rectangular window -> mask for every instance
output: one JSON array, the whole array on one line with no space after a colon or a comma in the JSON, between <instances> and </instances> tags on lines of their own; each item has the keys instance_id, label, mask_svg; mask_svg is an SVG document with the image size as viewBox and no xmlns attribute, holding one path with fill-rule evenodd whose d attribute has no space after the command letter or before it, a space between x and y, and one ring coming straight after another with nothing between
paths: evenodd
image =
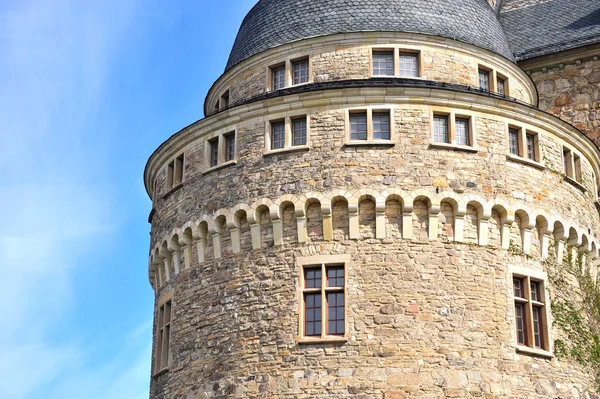
<instances>
[{"instance_id":1,"label":"rectangular window","mask_svg":"<svg viewBox=\"0 0 600 399\"><path fill-rule=\"evenodd\" d=\"M319 337L323 338L345 336L346 332L346 272L344 264L313 264L302 267L303 282L302 286L303 310L303 337Z\"/></svg>"},{"instance_id":2,"label":"rectangular window","mask_svg":"<svg viewBox=\"0 0 600 399\"><path fill-rule=\"evenodd\" d=\"M210 166L213 167L218 165L219 159L219 142L218 137L209 141L209 148Z\"/></svg>"},{"instance_id":3,"label":"rectangular window","mask_svg":"<svg viewBox=\"0 0 600 399\"><path fill-rule=\"evenodd\" d=\"M395 73L394 68L394 55L393 51L373 51L372 57L373 67L373 76L394 76Z\"/></svg>"},{"instance_id":4,"label":"rectangular window","mask_svg":"<svg viewBox=\"0 0 600 399\"><path fill-rule=\"evenodd\" d=\"M498 76L497 81L497 90L498 94L506 95L505 84L505 79L499 78Z\"/></svg>"},{"instance_id":5,"label":"rectangular window","mask_svg":"<svg viewBox=\"0 0 600 399\"><path fill-rule=\"evenodd\" d=\"M456 140L456 144L461 145L470 145L469 134L469 119L465 118L455 118Z\"/></svg>"},{"instance_id":6,"label":"rectangular window","mask_svg":"<svg viewBox=\"0 0 600 399\"><path fill-rule=\"evenodd\" d=\"M274 67L271 68L271 90L276 90L280 89L285 88L286 80L286 69L284 64L280 66Z\"/></svg>"},{"instance_id":7,"label":"rectangular window","mask_svg":"<svg viewBox=\"0 0 600 399\"><path fill-rule=\"evenodd\" d=\"M582 181L582 168L581 159L577 154L573 154L574 173L574 177L577 182L581 183Z\"/></svg>"},{"instance_id":8,"label":"rectangular window","mask_svg":"<svg viewBox=\"0 0 600 399\"><path fill-rule=\"evenodd\" d=\"M355 113L350 113L350 140L367 140L367 113L365 112Z\"/></svg>"},{"instance_id":9,"label":"rectangular window","mask_svg":"<svg viewBox=\"0 0 600 399\"><path fill-rule=\"evenodd\" d=\"M226 135L224 135L225 139L225 161L230 161L234 160L235 156L235 132L234 134L233 132Z\"/></svg>"},{"instance_id":10,"label":"rectangular window","mask_svg":"<svg viewBox=\"0 0 600 399\"><path fill-rule=\"evenodd\" d=\"M292 146L301 146L307 144L307 124L306 117L300 118L292 119Z\"/></svg>"},{"instance_id":11,"label":"rectangular window","mask_svg":"<svg viewBox=\"0 0 600 399\"><path fill-rule=\"evenodd\" d=\"M167 180L166 185L167 183L167 189L169 189L173 188L174 176L174 162L172 162L168 164L167 171Z\"/></svg>"},{"instance_id":12,"label":"rectangular window","mask_svg":"<svg viewBox=\"0 0 600 399\"><path fill-rule=\"evenodd\" d=\"M567 176L573 178L573 173L572 154L569 148L563 147L563 153L564 171Z\"/></svg>"},{"instance_id":13,"label":"rectangular window","mask_svg":"<svg viewBox=\"0 0 600 399\"><path fill-rule=\"evenodd\" d=\"M178 185L178 184L182 183L183 179L184 157L183 153L175 159L174 181L174 185Z\"/></svg>"},{"instance_id":14,"label":"rectangular window","mask_svg":"<svg viewBox=\"0 0 600 399\"><path fill-rule=\"evenodd\" d=\"M480 68L478 71L479 79L479 85L480 89L489 91L490 89L490 75L489 71L485 70L484 70Z\"/></svg>"},{"instance_id":15,"label":"rectangular window","mask_svg":"<svg viewBox=\"0 0 600 399\"><path fill-rule=\"evenodd\" d=\"M433 120L433 124L434 142L449 143L448 116L442 115L434 115Z\"/></svg>"},{"instance_id":16,"label":"rectangular window","mask_svg":"<svg viewBox=\"0 0 600 399\"><path fill-rule=\"evenodd\" d=\"M517 341L519 345L546 350L548 349L544 334L546 326L545 321L543 284L542 282L526 276L513 276L515 312L515 321Z\"/></svg>"},{"instance_id":17,"label":"rectangular window","mask_svg":"<svg viewBox=\"0 0 600 399\"><path fill-rule=\"evenodd\" d=\"M389 112L372 112L373 126L373 139L390 140L390 116Z\"/></svg>"},{"instance_id":18,"label":"rectangular window","mask_svg":"<svg viewBox=\"0 0 600 399\"><path fill-rule=\"evenodd\" d=\"M519 149L519 129L513 128L509 128L509 146L510 154L517 155L518 157L520 152Z\"/></svg>"},{"instance_id":19,"label":"rectangular window","mask_svg":"<svg viewBox=\"0 0 600 399\"><path fill-rule=\"evenodd\" d=\"M271 122L271 149L281 149L285 147L285 120L281 120L283 121Z\"/></svg>"},{"instance_id":20,"label":"rectangular window","mask_svg":"<svg viewBox=\"0 0 600 399\"><path fill-rule=\"evenodd\" d=\"M536 152L536 135L534 134L527 133L526 136L527 158L532 160L536 160L537 159Z\"/></svg>"},{"instance_id":21,"label":"rectangular window","mask_svg":"<svg viewBox=\"0 0 600 399\"><path fill-rule=\"evenodd\" d=\"M156 336L157 340L155 350L155 372L161 371L167 368L169 364L170 331L171 327L171 301L169 300L159 307L158 317L157 332Z\"/></svg>"},{"instance_id":22,"label":"rectangular window","mask_svg":"<svg viewBox=\"0 0 600 399\"><path fill-rule=\"evenodd\" d=\"M293 61L292 63L293 85L305 83L309 81L309 61L307 57L305 59Z\"/></svg>"},{"instance_id":23,"label":"rectangular window","mask_svg":"<svg viewBox=\"0 0 600 399\"><path fill-rule=\"evenodd\" d=\"M414 77L419 77L419 71L418 54L414 53L402 53L402 51L399 55L399 71L400 77L405 77L409 78Z\"/></svg>"},{"instance_id":24,"label":"rectangular window","mask_svg":"<svg viewBox=\"0 0 600 399\"><path fill-rule=\"evenodd\" d=\"M226 90L221 97L220 103L220 107L223 108L225 108L229 106L229 90Z\"/></svg>"}]
</instances>

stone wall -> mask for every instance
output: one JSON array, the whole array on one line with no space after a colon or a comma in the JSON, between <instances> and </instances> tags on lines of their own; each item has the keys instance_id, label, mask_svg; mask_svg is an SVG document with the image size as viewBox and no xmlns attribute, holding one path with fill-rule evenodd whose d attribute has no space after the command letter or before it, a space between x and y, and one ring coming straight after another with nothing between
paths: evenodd
<instances>
[{"instance_id":1,"label":"stone wall","mask_svg":"<svg viewBox=\"0 0 600 399\"><path fill-rule=\"evenodd\" d=\"M267 70L270 66L301 57L310 56L312 72L310 82L319 82L371 78L370 54L372 48L380 49L391 48L421 52L422 72L421 79L438 81L478 87L478 65L496 70L504 76L509 78L509 95L527 103L532 103L534 89L528 77L511 63L496 56L483 57L484 54L471 52L468 45L441 38L413 35L374 32L362 34L336 35L329 37L311 39L311 45L286 45L246 61L228 71L217 82L207 97L208 110L213 113L216 102L226 90L230 90L230 104L241 102L267 91ZM360 41L353 38L361 37Z\"/></svg>"},{"instance_id":2,"label":"stone wall","mask_svg":"<svg viewBox=\"0 0 600 399\"><path fill-rule=\"evenodd\" d=\"M541 108L556 115L572 124L591 138L596 144L600 146L600 59L596 57L582 61L559 65L552 65L547 68L532 71L531 76L538 89Z\"/></svg>"}]
</instances>

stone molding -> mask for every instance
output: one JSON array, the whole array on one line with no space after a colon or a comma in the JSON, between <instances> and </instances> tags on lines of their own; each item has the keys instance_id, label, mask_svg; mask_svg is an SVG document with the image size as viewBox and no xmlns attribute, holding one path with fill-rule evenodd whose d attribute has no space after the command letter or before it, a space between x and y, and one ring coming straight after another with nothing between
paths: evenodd
<instances>
[{"instance_id":1,"label":"stone molding","mask_svg":"<svg viewBox=\"0 0 600 399\"><path fill-rule=\"evenodd\" d=\"M575 259L580 253L583 257L583 265L596 277L600 254L596 238L585 233L585 229L558 216L556 212L550 212L529 207L520 202L508 202L498 198L488 200L474 194L464 195L448 191L437 194L423 189L407 192L397 189L378 191L373 189L351 190L338 189L326 192L310 192L300 195L284 195L274 200L265 198L250 204L239 204L229 209L220 209L212 215L203 215L170 232L152 249L149 262L149 279L156 291L167 281L171 279L170 270L176 274L191 267L192 251L194 245L199 264L205 263L206 247L211 243L214 260L223 257L222 238L225 227L230 231L232 253L241 253L240 235L241 219L246 217L250 228L253 251L262 248L261 235L261 217L268 210L273 231L273 245L284 246L283 209L289 205L293 205L297 223L297 240L299 244L308 243L307 224L307 210L310 203L319 202L321 207L323 241L333 241L332 208L337 201L346 201L348 208L349 239L354 240L360 239L359 228L359 204L367 198L375 203L375 239L386 239L386 203L390 200L398 200L402 209L402 240L416 240L413 231L414 203L421 202L427 203L428 225L428 240L439 240L438 220L443 202L450 204L453 210L453 242L464 243L465 219L469 206L477 211L477 244L484 247L489 244L489 223L494 210L500 215L501 231L501 249L511 250L510 229L517 216L520 221L519 226L521 242L519 246L525 255L531 255L534 229L539 233L541 258L549 258L552 244L556 251L555 256L560 263L566 250ZM182 254L184 261L181 265Z\"/></svg>"}]
</instances>

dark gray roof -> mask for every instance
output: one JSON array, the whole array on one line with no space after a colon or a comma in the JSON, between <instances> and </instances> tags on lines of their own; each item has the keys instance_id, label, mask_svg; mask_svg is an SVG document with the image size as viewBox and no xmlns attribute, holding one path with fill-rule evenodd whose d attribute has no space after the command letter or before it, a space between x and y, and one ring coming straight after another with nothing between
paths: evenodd
<instances>
[{"instance_id":1,"label":"dark gray roof","mask_svg":"<svg viewBox=\"0 0 600 399\"><path fill-rule=\"evenodd\" d=\"M227 64L226 70L257 53L288 43L307 38L338 33L373 31L415 32L440 36L454 39L484 48L510 59L514 59L501 25L494 11L485 0L260 0L248 14L241 25Z\"/></svg>"},{"instance_id":2,"label":"dark gray roof","mask_svg":"<svg viewBox=\"0 0 600 399\"><path fill-rule=\"evenodd\" d=\"M515 57L519 60L527 59L600 42L600 0L506 0L500 14L500 20L503 26Z\"/></svg>"}]
</instances>

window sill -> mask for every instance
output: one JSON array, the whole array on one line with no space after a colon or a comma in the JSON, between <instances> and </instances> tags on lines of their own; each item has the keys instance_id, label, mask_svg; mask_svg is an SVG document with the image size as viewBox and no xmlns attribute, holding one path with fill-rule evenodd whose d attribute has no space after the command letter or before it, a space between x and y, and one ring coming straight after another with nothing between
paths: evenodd
<instances>
[{"instance_id":1,"label":"window sill","mask_svg":"<svg viewBox=\"0 0 600 399\"><path fill-rule=\"evenodd\" d=\"M464 145L446 143L438 142L431 142L429 145L430 148L435 148L452 150L459 151L471 152L475 153L479 151L477 147Z\"/></svg>"},{"instance_id":2,"label":"window sill","mask_svg":"<svg viewBox=\"0 0 600 399\"><path fill-rule=\"evenodd\" d=\"M524 164L534 167L538 169L545 169L544 165L536 161L530 159L515 155L511 154L507 154L507 160Z\"/></svg>"},{"instance_id":3,"label":"window sill","mask_svg":"<svg viewBox=\"0 0 600 399\"><path fill-rule=\"evenodd\" d=\"M166 373L169 372L169 367L167 367L160 370L153 374L153 378L157 378Z\"/></svg>"},{"instance_id":4,"label":"window sill","mask_svg":"<svg viewBox=\"0 0 600 399\"><path fill-rule=\"evenodd\" d=\"M348 342L348 337L344 336L331 336L329 337L297 337L296 341L299 344L329 344L327 343L333 344L337 344L335 343L342 344Z\"/></svg>"},{"instance_id":5,"label":"window sill","mask_svg":"<svg viewBox=\"0 0 600 399\"><path fill-rule=\"evenodd\" d=\"M574 179L566 175L564 177L565 180L579 189L583 192L587 192L587 188L585 186Z\"/></svg>"},{"instance_id":6,"label":"window sill","mask_svg":"<svg viewBox=\"0 0 600 399\"><path fill-rule=\"evenodd\" d=\"M173 187L173 188L163 195L163 199L166 199L174 193L181 189L183 186L183 182L182 182Z\"/></svg>"},{"instance_id":7,"label":"window sill","mask_svg":"<svg viewBox=\"0 0 600 399\"><path fill-rule=\"evenodd\" d=\"M345 146L351 146L349 147L356 146L387 146L392 147L390 146L395 146L396 143L390 140L362 140L360 141L356 140L346 141Z\"/></svg>"},{"instance_id":8,"label":"window sill","mask_svg":"<svg viewBox=\"0 0 600 399\"><path fill-rule=\"evenodd\" d=\"M517 353L519 353L536 356L548 359L552 359L556 356L552 353L542 349L528 347L519 345L516 348Z\"/></svg>"},{"instance_id":9,"label":"window sill","mask_svg":"<svg viewBox=\"0 0 600 399\"><path fill-rule=\"evenodd\" d=\"M263 153L263 156L267 156L277 154L294 152L307 151L308 151L312 148L308 145L304 145L300 146L294 146L285 148L269 150L265 150Z\"/></svg>"},{"instance_id":10,"label":"window sill","mask_svg":"<svg viewBox=\"0 0 600 399\"><path fill-rule=\"evenodd\" d=\"M237 160L231 160L233 161L228 161L223 163L209 168L202 172L203 176L205 174L207 174L216 170L237 164Z\"/></svg>"}]
</instances>

